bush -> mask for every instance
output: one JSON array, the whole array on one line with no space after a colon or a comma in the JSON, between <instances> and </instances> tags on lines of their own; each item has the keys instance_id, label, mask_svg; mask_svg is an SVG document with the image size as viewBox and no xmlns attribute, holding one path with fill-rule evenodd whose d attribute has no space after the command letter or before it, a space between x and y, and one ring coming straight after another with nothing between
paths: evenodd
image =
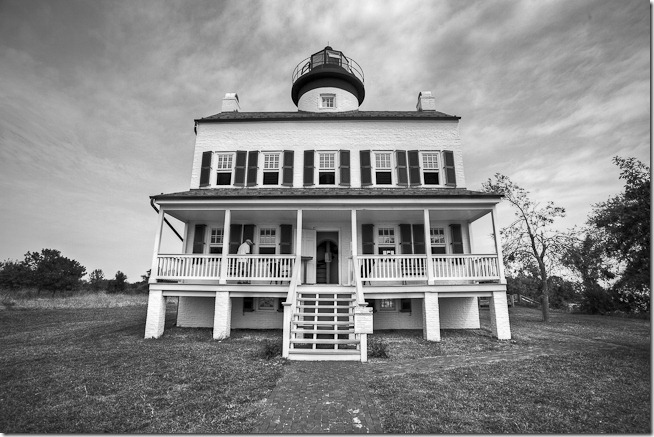
<instances>
[{"instance_id":1,"label":"bush","mask_svg":"<svg viewBox=\"0 0 654 437\"><path fill-rule=\"evenodd\" d=\"M389 356L387 350L388 345L383 340L373 337L368 337L368 358L388 358Z\"/></svg>"},{"instance_id":2,"label":"bush","mask_svg":"<svg viewBox=\"0 0 654 437\"><path fill-rule=\"evenodd\" d=\"M264 359L269 360L278 356L281 356L282 352L282 344L280 340L265 339L259 352L258 356Z\"/></svg>"}]
</instances>

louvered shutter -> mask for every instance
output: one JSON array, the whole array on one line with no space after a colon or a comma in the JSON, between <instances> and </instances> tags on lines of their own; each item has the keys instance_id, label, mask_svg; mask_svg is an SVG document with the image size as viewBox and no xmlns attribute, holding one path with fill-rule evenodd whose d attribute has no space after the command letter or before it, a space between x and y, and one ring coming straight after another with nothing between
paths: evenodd
<instances>
[{"instance_id":1,"label":"louvered shutter","mask_svg":"<svg viewBox=\"0 0 654 437\"><path fill-rule=\"evenodd\" d=\"M413 254L412 246L411 229L411 224L400 224L400 237L401 241L400 246L402 254Z\"/></svg>"},{"instance_id":2,"label":"louvered shutter","mask_svg":"<svg viewBox=\"0 0 654 437\"><path fill-rule=\"evenodd\" d=\"M206 225L202 224L197 224L194 229L193 252L195 254L200 254L204 253L204 247L205 235Z\"/></svg>"},{"instance_id":3,"label":"louvered shutter","mask_svg":"<svg viewBox=\"0 0 654 437\"><path fill-rule=\"evenodd\" d=\"M244 241L241 239L242 233L242 225L238 224L230 224L230 229L229 253L230 254L237 254L239 246Z\"/></svg>"},{"instance_id":4,"label":"louvered shutter","mask_svg":"<svg viewBox=\"0 0 654 437\"><path fill-rule=\"evenodd\" d=\"M248 158L247 181L247 186L256 186L257 182L258 162L258 151L250 151Z\"/></svg>"},{"instance_id":5,"label":"louvered shutter","mask_svg":"<svg viewBox=\"0 0 654 437\"><path fill-rule=\"evenodd\" d=\"M361 234L362 244L362 254L374 254L374 224L363 224L361 228L362 230Z\"/></svg>"},{"instance_id":6,"label":"louvered shutter","mask_svg":"<svg viewBox=\"0 0 654 437\"><path fill-rule=\"evenodd\" d=\"M420 170L419 151L408 151L409 171L409 178L411 186L417 186L421 184L420 179Z\"/></svg>"},{"instance_id":7,"label":"louvered shutter","mask_svg":"<svg viewBox=\"0 0 654 437\"><path fill-rule=\"evenodd\" d=\"M426 254L424 224L415 224L412 226L413 232L413 254Z\"/></svg>"},{"instance_id":8,"label":"louvered shutter","mask_svg":"<svg viewBox=\"0 0 654 437\"><path fill-rule=\"evenodd\" d=\"M340 186L350 186L350 154L349 150L340 150Z\"/></svg>"},{"instance_id":9,"label":"louvered shutter","mask_svg":"<svg viewBox=\"0 0 654 437\"><path fill-rule=\"evenodd\" d=\"M397 184L400 186L408 186L407 163L407 157L405 151L396 151L397 175Z\"/></svg>"},{"instance_id":10,"label":"louvered shutter","mask_svg":"<svg viewBox=\"0 0 654 437\"><path fill-rule=\"evenodd\" d=\"M314 172L315 174L314 167L315 169L314 162L314 150L304 150L304 163L303 186L309 186L314 185Z\"/></svg>"},{"instance_id":11,"label":"louvered shutter","mask_svg":"<svg viewBox=\"0 0 654 437\"><path fill-rule=\"evenodd\" d=\"M236 160L234 184L236 186L241 186L241 187L245 185L246 166L247 156L247 152L243 151L238 151L236 154Z\"/></svg>"},{"instance_id":12,"label":"louvered shutter","mask_svg":"<svg viewBox=\"0 0 654 437\"><path fill-rule=\"evenodd\" d=\"M367 151L360 151L361 173L361 186L368 186L372 185L371 157L371 153L368 149Z\"/></svg>"},{"instance_id":13,"label":"louvered shutter","mask_svg":"<svg viewBox=\"0 0 654 437\"><path fill-rule=\"evenodd\" d=\"M243 225L243 241L249 239L254 242L255 241L254 236L255 225L251 224L245 224L247 225Z\"/></svg>"},{"instance_id":14,"label":"louvered shutter","mask_svg":"<svg viewBox=\"0 0 654 437\"><path fill-rule=\"evenodd\" d=\"M293 173L294 151L284 151L283 156L283 172L282 185L287 186L293 186Z\"/></svg>"},{"instance_id":15,"label":"louvered shutter","mask_svg":"<svg viewBox=\"0 0 654 437\"><path fill-rule=\"evenodd\" d=\"M293 254L292 245L292 225L286 224L282 224L280 227L280 254Z\"/></svg>"},{"instance_id":16,"label":"louvered shutter","mask_svg":"<svg viewBox=\"0 0 654 437\"><path fill-rule=\"evenodd\" d=\"M446 185L456 187L456 176L455 169L454 156L453 151L444 151L443 154L444 155L445 167L444 165L446 176Z\"/></svg>"},{"instance_id":17,"label":"louvered shutter","mask_svg":"<svg viewBox=\"0 0 654 437\"><path fill-rule=\"evenodd\" d=\"M460 254L464 253L463 244L461 224L451 224L450 226L452 246L452 254Z\"/></svg>"},{"instance_id":18,"label":"louvered shutter","mask_svg":"<svg viewBox=\"0 0 654 437\"><path fill-rule=\"evenodd\" d=\"M209 186L210 182L211 165L212 153L214 153L210 151L206 151L202 153L201 167L200 180L200 187Z\"/></svg>"}]
</instances>

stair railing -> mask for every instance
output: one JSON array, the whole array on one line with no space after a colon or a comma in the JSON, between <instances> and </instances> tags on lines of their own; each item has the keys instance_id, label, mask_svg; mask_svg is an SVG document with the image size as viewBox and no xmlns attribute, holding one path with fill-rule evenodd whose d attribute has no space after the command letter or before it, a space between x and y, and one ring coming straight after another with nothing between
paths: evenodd
<instances>
[{"instance_id":1,"label":"stair railing","mask_svg":"<svg viewBox=\"0 0 654 437\"><path fill-rule=\"evenodd\" d=\"M297 257L293 267L292 275L286 300L283 304L284 308L283 327L283 334L282 357L287 358L289 357L291 337L292 335L292 322L293 314L295 314L297 307L297 300L296 296L297 292L297 286L300 281L301 263L300 257Z\"/></svg>"}]
</instances>

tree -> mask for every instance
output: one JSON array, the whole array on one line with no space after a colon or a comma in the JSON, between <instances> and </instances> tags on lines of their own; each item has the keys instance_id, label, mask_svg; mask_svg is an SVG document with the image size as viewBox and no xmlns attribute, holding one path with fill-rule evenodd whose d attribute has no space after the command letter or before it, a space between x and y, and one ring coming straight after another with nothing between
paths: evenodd
<instances>
[{"instance_id":1,"label":"tree","mask_svg":"<svg viewBox=\"0 0 654 437\"><path fill-rule=\"evenodd\" d=\"M58 291L75 289L79 286L81 279L86 272L86 268L77 261L62 256L60 251L53 249L42 249L41 252L27 252L22 263L28 272L30 285L36 286L39 290L45 290L50 291L54 294Z\"/></svg>"},{"instance_id":2,"label":"tree","mask_svg":"<svg viewBox=\"0 0 654 437\"><path fill-rule=\"evenodd\" d=\"M649 312L650 272L650 243L651 179L650 168L635 158L622 158L615 156L612 161L621 169L619 178L625 181L624 192L592 207L593 211L588 219L588 225L598 230L607 256L617 259L624 267L615 286L624 299L636 301L646 299L643 303Z\"/></svg>"},{"instance_id":3,"label":"tree","mask_svg":"<svg viewBox=\"0 0 654 437\"><path fill-rule=\"evenodd\" d=\"M30 285L31 277L31 271L27 268L23 262L8 260L0 263L0 286L12 290L19 289Z\"/></svg>"},{"instance_id":4,"label":"tree","mask_svg":"<svg viewBox=\"0 0 654 437\"><path fill-rule=\"evenodd\" d=\"M127 277L123 272L117 271L115 275L114 279L110 280L108 286L108 291L111 293L115 293L124 292L126 287L126 283Z\"/></svg>"},{"instance_id":5,"label":"tree","mask_svg":"<svg viewBox=\"0 0 654 437\"><path fill-rule=\"evenodd\" d=\"M508 227L501 229L500 233L505 264L509 267L514 265L518 271L531 270L538 279L540 285L543 321L549 322L549 286L548 279L553 267L559 265L559 255L567 244L569 237L567 233L556 231L552 226L556 218L565 217L565 208L557 207L550 201L543 206L528 197L528 192L514 183L506 176L496 173L494 181L490 179L481 186L483 191L501 194L514 208L516 218Z\"/></svg>"},{"instance_id":6,"label":"tree","mask_svg":"<svg viewBox=\"0 0 654 437\"><path fill-rule=\"evenodd\" d=\"M102 270L100 269L96 269L90 273L89 276L89 281L91 285L91 288L95 291L99 291L102 287L104 280L104 274Z\"/></svg>"}]
</instances>

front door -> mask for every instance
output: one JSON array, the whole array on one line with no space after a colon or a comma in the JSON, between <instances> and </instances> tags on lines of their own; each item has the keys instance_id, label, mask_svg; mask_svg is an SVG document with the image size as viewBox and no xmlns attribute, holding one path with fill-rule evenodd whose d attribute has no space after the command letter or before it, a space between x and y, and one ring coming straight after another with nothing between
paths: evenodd
<instances>
[{"instance_id":1,"label":"front door","mask_svg":"<svg viewBox=\"0 0 654 437\"><path fill-rule=\"evenodd\" d=\"M316 283L321 284L339 284L339 246L338 248L339 237L337 231L330 231L324 232L318 231L316 241L317 245L316 252Z\"/></svg>"}]
</instances>

